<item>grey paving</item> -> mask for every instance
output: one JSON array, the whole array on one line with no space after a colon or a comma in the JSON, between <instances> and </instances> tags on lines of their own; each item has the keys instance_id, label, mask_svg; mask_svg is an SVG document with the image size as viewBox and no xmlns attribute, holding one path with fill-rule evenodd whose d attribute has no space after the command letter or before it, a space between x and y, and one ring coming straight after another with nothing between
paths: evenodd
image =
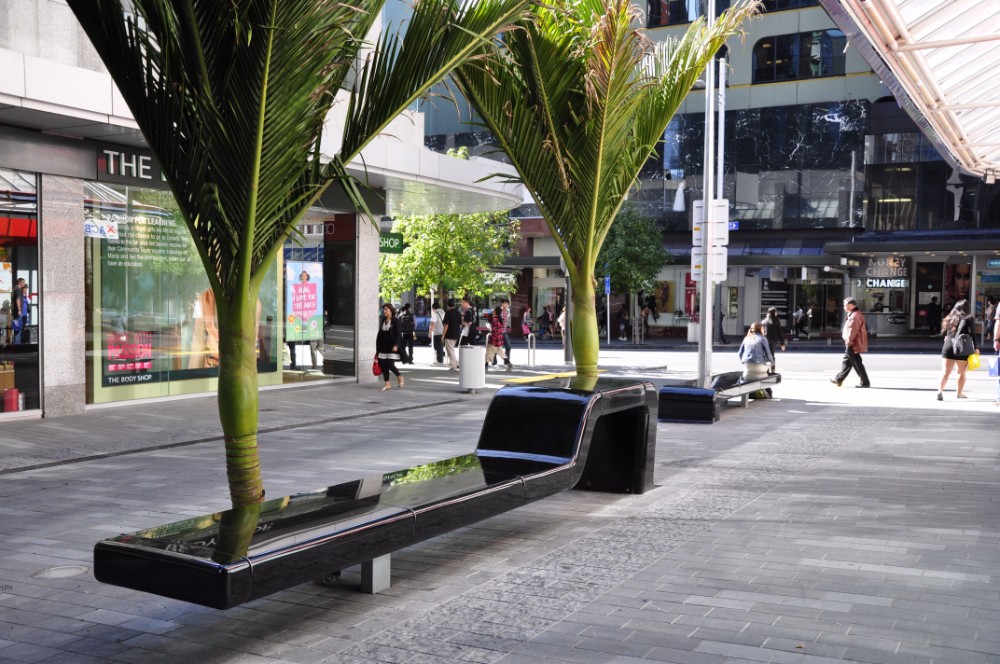
<instances>
[{"instance_id":1,"label":"grey paving","mask_svg":"<svg viewBox=\"0 0 1000 664\"><path fill-rule=\"evenodd\" d=\"M914 359L890 372L872 358L874 390L839 390L823 383L833 358L782 358L790 373L774 400L728 409L717 425L659 424L655 491L636 497L570 491L394 554L392 588L376 596L360 594L358 569L348 570L337 587L307 584L229 611L216 611L97 583L89 572L92 543L109 535L225 508L227 493L213 399L190 399L91 411L77 418L4 422L0 441L0 662L407 662L623 662L719 663L724 662L869 663L1000 662L1000 528L998 415L990 399L938 403L917 385L933 380L934 365ZM459 391L446 371L417 369L400 392L339 382L261 393L262 461L269 495L274 496L465 452L474 446L491 391L473 395ZM643 373L658 380L689 358L624 357L609 373ZM971 394L987 395L996 385L978 375ZM83 572L54 578L39 573L75 565ZM505 377L489 375L491 390Z\"/></svg>"}]
</instances>

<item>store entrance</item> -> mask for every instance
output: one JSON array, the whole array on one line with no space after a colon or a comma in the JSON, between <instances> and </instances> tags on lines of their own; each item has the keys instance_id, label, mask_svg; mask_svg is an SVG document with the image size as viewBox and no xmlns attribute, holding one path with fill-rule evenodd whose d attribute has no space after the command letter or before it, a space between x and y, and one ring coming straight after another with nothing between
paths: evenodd
<instances>
[{"instance_id":1,"label":"store entrance","mask_svg":"<svg viewBox=\"0 0 1000 664\"><path fill-rule=\"evenodd\" d=\"M821 334L827 332L839 332L841 316L843 295L843 284L839 283L800 284L792 286L792 312L800 305L807 316L807 328L811 334Z\"/></svg>"}]
</instances>

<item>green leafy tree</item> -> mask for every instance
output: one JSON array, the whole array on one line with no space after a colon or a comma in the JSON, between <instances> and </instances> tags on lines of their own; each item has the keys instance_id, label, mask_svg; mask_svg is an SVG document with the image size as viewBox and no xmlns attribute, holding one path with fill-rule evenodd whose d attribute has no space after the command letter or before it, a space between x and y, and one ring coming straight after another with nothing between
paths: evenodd
<instances>
[{"instance_id":1,"label":"green leafy tree","mask_svg":"<svg viewBox=\"0 0 1000 664\"><path fill-rule=\"evenodd\" d=\"M714 54L759 7L754 0L725 11L709 29L702 19L693 22L681 41L653 45L639 28L637 10L626 0L575 0L533 7L532 17L482 50L486 57L461 65L454 74L460 88L517 170L520 180L532 194L566 264L572 287L572 338L578 376L596 377L599 343L595 311L594 268L601 247L619 209L674 113Z\"/></svg>"},{"instance_id":2,"label":"green leafy tree","mask_svg":"<svg viewBox=\"0 0 1000 664\"><path fill-rule=\"evenodd\" d=\"M634 206L626 204L620 210L601 248L597 261L597 267L611 277L611 287L615 293L628 293L651 290L662 267L672 261L672 255L664 248L662 233L655 219L641 214Z\"/></svg>"},{"instance_id":3,"label":"green leafy tree","mask_svg":"<svg viewBox=\"0 0 1000 664\"><path fill-rule=\"evenodd\" d=\"M388 32L371 45L365 41L385 0L67 0L117 85L161 167L200 256L215 295L219 328L218 408L224 436L229 490L234 506L258 504L264 496L257 444L258 390L256 367L256 303L262 280L300 218L334 180L363 208L360 191L345 166L398 115L459 63L522 15L525 0L484 0L471 5L452 0L419 0L402 37ZM338 93L342 93L346 115L339 151L327 160L319 154L321 134Z\"/></svg>"},{"instance_id":4,"label":"green leafy tree","mask_svg":"<svg viewBox=\"0 0 1000 664\"><path fill-rule=\"evenodd\" d=\"M438 301L443 302L445 293L448 289L480 296L487 296L493 293L512 291L516 283L514 275L496 271L495 267L501 265L511 253L511 248L519 237L521 225L504 211L491 213L453 214L408 217L394 221L393 231L403 234L405 248L401 254L383 254L380 260L380 286L383 299L391 299L397 294L415 288L420 293L436 293Z\"/></svg>"}]
</instances>

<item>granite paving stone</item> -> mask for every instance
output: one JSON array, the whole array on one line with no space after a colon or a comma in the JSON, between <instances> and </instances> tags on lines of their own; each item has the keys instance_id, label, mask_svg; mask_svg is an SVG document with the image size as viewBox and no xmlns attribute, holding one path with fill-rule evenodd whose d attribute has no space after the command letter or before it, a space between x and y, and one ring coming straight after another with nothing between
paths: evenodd
<instances>
[{"instance_id":1,"label":"granite paving stone","mask_svg":"<svg viewBox=\"0 0 1000 664\"><path fill-rule=\"evenodd\" d=\"M727 410L713 426L658 423L654 491L636 497L570 491L393 554L393 587L376 596L361 595L356 568L331 587L307 584L224 613L97 583L90 572L61 580L30 576L53 566L89 565L93 542L103 537L225 508L227 495L214 399L166 401L95 410L58 420L11 420L0 440L0 533L0 661L222 662L244 664L352 662L594 662L706 664L749 662L1000 663L1000 449L994 408L989 401L938 404L911 386L933 384L938 369L933 357L882 365L877 354L871 360L880 390L835 390L824 379L831 356L786 353L776 399ZM408 373L407 388L384 399L373 387L340 381L261 393L261 457L269 493L308 489L467 452L475 442L491 394L467 395L440 381L441 371L416 368ZM991 393L986 376L969 376L973 392ZM691 354L674 353L656 366L686 365ZM961 420L961 441L948 435Z\"/></svg>"}]
</instances>

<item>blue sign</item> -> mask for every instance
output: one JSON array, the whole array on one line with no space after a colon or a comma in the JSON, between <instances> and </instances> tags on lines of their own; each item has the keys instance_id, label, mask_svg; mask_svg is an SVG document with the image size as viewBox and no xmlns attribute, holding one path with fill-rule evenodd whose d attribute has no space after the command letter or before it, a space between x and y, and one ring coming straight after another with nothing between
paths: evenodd
<instances>
[{"instance_id":1,"label":"blue sign","mask_svg":"<svg viewBox=\"0 0 1000 664\"><path fill-rule=\"evenodd\" d=\"M987 262L987 267L990 268L1000 268L1000 259L988 259Z\"/></svg>"},{"instance_id":2,"label":"blue sign","mask_svg":"<svg viewBox=\"0 0 1000 664\"><path fill-rule=\"evenodd\" d=\"M608 296L611 292L611 281L610 276L606 276L604 281L605 293Z\"/></svg>"},{"instance_id":3,"label":"blue sign","mask_svg":"<svg viewBox=\"0 0 1000 664\"><path fill-rule=\"evenodd\" d=\"M739 230L739 224L740 222L738 220L728 221L728 229L731 231Z\"/></svg>"}]
</instances>

